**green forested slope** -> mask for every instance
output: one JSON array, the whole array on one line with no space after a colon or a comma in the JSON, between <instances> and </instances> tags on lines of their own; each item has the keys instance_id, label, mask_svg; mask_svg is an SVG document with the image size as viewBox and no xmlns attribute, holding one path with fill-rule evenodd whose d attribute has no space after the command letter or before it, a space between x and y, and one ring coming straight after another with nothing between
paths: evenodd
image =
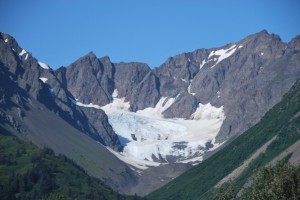
<instances>
[{"instance_id":1,"label":"green forested slope","mask_svg":"<svg viewBox=\"0 0 300 200\"><path fill-rule=\"evenodd\" d=\"M52 150L46 148L42 150L31 144L23 142L14 137L0 134L0 199L4 200L21 199L76 199L134 199L138 197L123 196L115 192L101 181L95 178L89 176L78 166L64 156L55 156Z\"/></svg>"},{"instance_id":2,"label":"green forested slope","mask_svg":"<svg viewBox=\"0 0 300 200\"><path fill-rule=\"evenodd\" d=\"M234 140L221 150L197 166L188 171L163 187L152 193L148 196L151 199L211 199L213 188L220 180L239 166L253 153L264 144L276 135L277 135L277 139L272 142L267 149L265 154L261 155L256 159L250 165L239 178L235 182L236 187L240 188L254 172L258 168L266 164L287 148L300 139L300 83L299 80L284 97L282 101L272 108L262 119L259 123Z\"/></svg>"},{"instance_id":3,"label":"green forested slope","mask_svg":"<svg viewBox=\"0 0 300 200\"><path fill-rule=\"evenodd\" d=\"M234 199L243 200L263 200L267 199L274 200L296 200L300 199L300 167L291 165L288 161L288 157L278 162L273 166L269 166L260 168L251 178L251 184L247 184L247 187L244 187L243 191L242 191L237 194L237 190L231 182L224 184L219 188L215 190L214 200L230 200Z\"/></svg>"}]
</instances>

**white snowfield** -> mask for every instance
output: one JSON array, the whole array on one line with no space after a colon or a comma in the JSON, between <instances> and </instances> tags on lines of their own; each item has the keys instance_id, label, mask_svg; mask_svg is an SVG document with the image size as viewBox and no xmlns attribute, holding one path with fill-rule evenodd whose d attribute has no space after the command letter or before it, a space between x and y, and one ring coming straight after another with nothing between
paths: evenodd
<instances>
[{"instance_id":1,"label":"white snowfield","mask_svg":"<svg viewBox=\"0 0 300 200\"><path fill-rule=\"evenodd\" d=\"M44 82L45 84L48 79L44 77L40 77L39 79L43 82Z\"/></svg>"},{"instance_id":2,"label":"white snowfield","mask_svg":"<svg viewBox=\"0 0 300 200\"><path fill-rule=\"evenodd\" d=\"M21 56L22 56L27 53L23 48L22 51L18 54Z\"/></svg>"},{"instance_id":3,"label":"white snowfield","mask_svg":"<svg viewBox=\"0 0 300 200\"><path fill-rule=\"evenodd\" d=\"M205 59L201 61L203 62L200 63L200 70L206 63Z\"/></svg>"},{"instance_id":4,"label":"white snowfield","mask_svg":"<svg viewBox=\"0 0 300 200\"><path fill-rule=\"evenodd\" d=\"M145 169L149 166L156 166L162 163L167 163L169 158L173 156L177 162L185 163L190 162L198 162L202 161L202 156L205 151L206 143L210 142L214 145L213 150L220 145L214 143L214 139L219 130L225 118L224 114L223 107L218 108L214 107L209 103L205 105L200 104L197 110L192 114L191 119L165 119L161 113L175 102L175 98L162 97L154 108L148 108L140 110L135 113L129 111L129 102L125 102L125 98L117 98L118 94L116 89L113 94L113 102L102 107L92 104L83 104L75 100L71 100L78 106L91 107L104 110L108 116L110 123L117 134L124 148L123 152L112 152L125 162L140 169Z\"/></svg>"},{"instance_id":5,"label":"white snowfield","mask_svg":"<svg viewBox=\"0 0 300 200\"><path fill-rule=\"evenodd\" d=\"M22 55L26 54L25 59L26 61L28 58L28 54L26 50L22 49L22 50L19 54L19 56L24 56Z\"/></svg>"},{"instance_id":6,"label":"white snowfield","mask_svg":"<svg viewBox=\"0 0 300 200\"><path fill-rule=\"evenodd\" d=\"M48 65L42 62L38 62L38 63L40 66L41 67L45 69L50 69Z\"/></svg>"},{"instance_id":7,"label":"white snowfield","mask_svg":"<svg viewBox=\"0 0 300 200\"><path fill-rule=\"evenodd\" d=\"M231 56L236 50L237 49L235 44L230 47L231 48L226 49L222 49L214 51L212 51L209 55L208 59L213 56L220 56L217 58L217 62L210 68L212 68L222 61L223 60Z\"/></svg>"},{"instance_id":8,"label":"white snowfield","mask_svg":"<svg viewBox=\"0 0 300 200\"><path fill-rule=\"evenodd\" d=\"M196 93L192 93L191 90L191 82L193 81L190 81L190 83L188 87L188 93L193 95L194 97Z\"/></svg>"},{"instance_id":9,"label":"white snowfield","mask_svg":"<svg viewBox=\"0 0 300 200\"><path fill-rule=\"evenodd\" d=\"M211 51L207 59L202 60L202 62L200 64L200 69L203 68L204 65L209 62L214 61L215 63L211 68L215 67L215 66L223 60L228 58L229 57L238 49L242 48L243 46L241 45L237 47L236 44L233 44L232 46L227 49L223 49L215 50Z\"/></svg>"}]
</instances>

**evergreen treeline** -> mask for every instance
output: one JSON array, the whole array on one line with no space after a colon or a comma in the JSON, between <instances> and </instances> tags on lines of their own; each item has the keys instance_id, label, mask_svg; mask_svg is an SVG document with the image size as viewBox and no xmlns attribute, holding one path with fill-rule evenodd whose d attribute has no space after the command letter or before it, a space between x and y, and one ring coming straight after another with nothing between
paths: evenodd
<instances>
[{"instance_id":1,"label":"evergreen treeline","mask_svg":"<svg viewBox=\"0 0 300 200\"><path fill-rule=\"evenodd\" d=\"M88 176L85 171L68 158L61 155L55 156L52 150L47 148L40 149L31 144L20 141L16 137L0 135L0 196L2 200L27 199L103 199L138 199L138 197L123 196L115 192L101 181L95 178Z\"/></svg>"},{"instance_id":2,"label":"evergreen treeline","mask_svg":"<svg viewBox=\"0 0 300 200\"><path fill-rule=\"evenodd\" d=\"M231 200L235 199L248 200L259 200L263 199L282 200L296 200L300 199L300 167L296 167L291 165L287 162L278 162L275 166L271 167L264 167L259 170L249 181L250 187L246 187L240 192L235 188L233 183L227 183L217 190L215 194L215 200Z\"/></svg>"}]
</instances>

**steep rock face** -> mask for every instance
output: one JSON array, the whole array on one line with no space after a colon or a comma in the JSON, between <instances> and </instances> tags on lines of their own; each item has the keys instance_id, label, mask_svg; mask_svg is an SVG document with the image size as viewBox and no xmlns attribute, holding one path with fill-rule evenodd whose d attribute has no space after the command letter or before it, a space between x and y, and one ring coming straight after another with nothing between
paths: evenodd
<instances>
[{"instance_id":1,"label":"steep rock face","mask_svg":"<svg viewBox=\"0 0 300 200\"><path fill-rule=\"evenodd\" d=\"M197 100L193 102L204 104L210 103L214 106L218 107L223 106L226 118L217 137L217 142L222 142L230 137L241 133L252 126L259 121L262 116L273 106L277 103L299 77L300 67L297 62L299 43L299 36L288 43L283 43L279 37L264 30L238 42L229 44L219 48L209 49L202 49L189 53L182 54L168 59L165 63L158 68L154 70L159 78L161 87L160 91L163 96L169 96L173 97L177 95L177 99L171 107L163 113L165 117L181 117L188 118L196 109L188 109L191 104L182 104L176 105L184 95L193 95ZM184 116L182 106L186 108ZM170 109L174 110L171 115Z\"/></svg>"},{"instance_id":2,"label":"steep rock face","mask_svg":"<svg viewBox=\"0 0 300 200\"><path fill-rule=\"evenodd\" d=\"M143 63L139 63L134 62L130 63L116 63L114 64L115 68L115 74L114 78L115 84L115 89L117 89L118 93L118 97L126 97L130 95L133 90L144 78L149 72L150 70L149 66Z\"/></svg>"},{"instance_id":3,"label":"steep rock face","mask_svg":"<svg viewBox=\"0 0 300 200\"><path fill-rule=\"evenodd\" d=\"M2 33L0 35L0 47L1 55L0 53L1 81L1 87L3 103L3 109L10 109L10 104L14 107L20 106L22 108L25 103L29 97L33 98L47 104L45 105L51 109L55 107L53 101L47 102L47 98L52 99L48 88L43 82L40 78L42 73L41 68L35 59L28 53L24 49L20 48L14 38L6 34ZM13 99L19 99L16 101Z\"/></svg>"},{"instance_id":4,"label":"steep rock face","mask_svg":"<svg viewBox=\"0 0 300 200\"><path fill-rule=\"evenodd\" d=\"M300 35L299 35L294 38L288 43L288 48L289 46L288 50L300 50Z\"/></svg>"},{"instance_id":5,"label":"steep rock face","mask_svg":"<svg viewBox=\"0 0 300 200\"><path fill-rule=\"evenodd\" d=\"M111 84L118 92L118 98L124 97L130 104L130 110L135 112L150 107L155 107L161 98L175 98L174 103L162 113L167 118L182 118L189 119L196 110L200 103L204 105L209 103L217 108L223 106L226 118L217 137L217 142L221 142L237 134L241 133L258 122L261 118L272 106L276 104L300 76L299 71L298 54L300 41L298 36L288 43L282 42L280 37L264 30L258 33L251 35L240 41L228 44L219 48L201 49L192 52L180 54L169 58L160 67L150 70L147 65L140 63L119 63L113 64L109 61L105 64L93 55L74 63L66 69L67 84L74 96L84 103L94 103L101 106L109 103L112 99L112 89L107 89L107 84L102 83L102 74L109 70ZM86 73L93 74L93 78L76 79L71 71L85 71L88 66L93 66L94 73ZM92 89L83 90L85 86L92 88L93 94L88 94ZM75 90L68 85L76 85Z\"/></svg>"},{"instance_id":6,"label":"steep rock face","mask_svg":"<svg viewBox=\"0 0 300 200\"><path fill-rule=\"evenodd\" d=\"M1 32L0 44L1 56L0 55L1 67L1 71L4 78L0 80L3 81L2 87L2 97L6 100L3 100L3 109L10 109L6 107L11 98L12 99L17 98L19 103L14 106L21 110L23 109L22 104L34 99L45 105L48 109L55 113L74 127L90 136L96 140L114 149L119 150L122 148L117 137L108 122L107 117L103 111L99 111L97 116L100 121L91 123L86 116L90 115L90 111L86 113L80 108L75 107L70 99L73 98L72 94L67 90L56 76L55 74L46 64L39 62L23 49L19 47L15 39L8 35ZM19 90L9 94L10 88L5 86L14 84L13 90Z\"/></svg>"},{"instance_id":7,"label":"steep rock face","mask_svg":"<svg viewBox=\"0 0 300 200\"><path fill-rule=\"evenodd\" d=\"M143 63L131 62L133 63L112 63L108 57L104 57L99 59L91 52L85 56L76 61L66 68L63 67L57 70L56 73L60 80L65 84L68 89L79 102L86 104L92 103L96 105L103 106L111 102L114 89L117 93L116 96L121 98L125 97L127 101L131 98L133 92L144 79L150 71L149 66Z\"/></svg>"},{"instance_id":8,"label":"steep rock face","mask_svg":"<svg viewBox=\"0 0 300 200\"><path fill-rule=\"evenodd\" d=\"M286 44L281 41L279 37L275 35L271 35L264 31L240 41L235 46L239 46L231 56L217 64L212 68L208 68L204 65L204 72L198 74L192 84L192 91L197 88L196 95L199 101L204 103L211 102L217 105L224 105L226 118L218 135L217 141L223 141L236 134L240 134L258 122L265 113L280 100L300 75L300 71L299 64L290 64L291 59L290 55L285 53ZM286 60L282 63L280 60Z\"/></svg>"},{"instance_id":9,"label":"steep rock face","mask_svg":"<svg viewBox=\"0 0 300 200\"><path fill-rule=\"evenodd\" d=\"M102 63L103 73L101 80L101 85L103 89L104 89L106 94L112 94L114 89L114 80L115 68L111 62L109 58L109 57L106 56L99 59L100 63L100 67ZM111 95L108 95L108 97L111 101Z\"/></svg>"},{"instance_id":10,"label":"steep rock face","mask_svg":"<svg viewBox=\"0 0 300 200\"><path fill-rule=\"evenodd\" d=\"M108 88L110 78L112 78L112 74L108 72L112 71L112 67L107 69L111 71L104 70L104 66L96 56L91 52L79 59L68 67L65 73L65 78L67 81L67 88L79 101L87 104L92 103L100 105L105 105L111 101L111 94L112 92L110 88ZM101 60L106 61L105 58Z\"/></svg>"},{"instance_id":11,"label":"steep rock face","mask_svg":"<svg viewBox=\"0 0 300 200\"><path fill-rule=\"evenodd\" d=\"M137 184L137 175L124 163L117 158L103 146L97 143L101 143L117 151L121 150L121 145L117 136L108 122L107 116L101 109L78 107L72 102L73 96L65 87L66 80L63 75L66 69L61 69L55 73L45 64L39 62L17 44L14 38L1 32L0 37L0 130L4 133L9 132L25 140L28 140L39 146L52 148L58 154L64 154L73 160L86 170L90 175L100 178L107 184L117 191L124 193L130 193L132 187Z\"/></svg>"},{"instance_id":12,"label":"steep rock face","mask_svg":"<svg viewBox=\"0 0 300 200\"><path fill-rule=\"evenodd\" d=\"M126 100L130 101L130 110L133 111L142 110L148 107L155 107L156 103L158 102L160 98L159 87L159 82L157 77L151 72L149 72L141 82L133 89L132 93L128 96Z\"/></svg>"},{"instance_id":13,"label":"steep rock face","mask_svg":"<svg viewBox=\"0 0 300 200\"><path fill-rule=\"evenodd\" d=\"M159 79L160 83L160 87L161 95L163 96L176 97L180 92L187 91L190 82L200 70L199 66L200 64L199 62L206 53L205 50L199 50L191 53L180 54L176 56L168 58L168 60L159 67L153 70L154 72Z\"/></svg>"},{"instance_id":14,"label":"steep rock face","mask_svg":"<svg viewBox=\"0 0 300 200\"><path fill-rule=\"evenodd\" d=\"M188 119L191 115L192 112L193 114L196 110L198 106L198 102L197 99L191 94L184 93L180 94L174 103L167 109L163 112L164 117L169 118L174 118L176 117Z\"/></svg>"},{"instance_id":15,"label":"steep rock face","mask_svg":"<svg viewBox=\"0 0 300 200\"><path fill-rule=\"evenodd\" d=\"M121 146L118 137L114 132L110 124L109 124L107 116L103 110L93 108L89 108L81 107L80 109L88 120L91 125L92 133L93 134L99 133L98 137L94 137L92 134L92 138L93 138L105 145L110 147L118 151L120 151L122 147Z\"/></svg>"}]
</instances>

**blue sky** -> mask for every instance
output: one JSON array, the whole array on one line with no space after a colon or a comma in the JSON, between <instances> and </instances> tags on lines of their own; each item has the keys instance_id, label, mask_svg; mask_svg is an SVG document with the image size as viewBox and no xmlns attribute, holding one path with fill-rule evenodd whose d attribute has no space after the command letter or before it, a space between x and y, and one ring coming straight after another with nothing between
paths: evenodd
<instances>
[{"instance_id":1,"label":"blue sky","mask_svg":"<svg viewBox=\"0 0 300 200\"><path fill-rule=\"evenodd\" d=\"M272 33L279 34L283 41L288 41L300 33L300 0L294 0L182 0L101 0L0 0L0 31L8 33L14 36L22 47L33 54L37 59L48 64L54 69L59 67L68 65L80 57L92 50L98 57L109 56L113 62L127 62L134 61L145 62L151 67L159 66L169 57L180 53L192 51L196 49L217 47L227 43L237 41L249 35L265 29Z\"/></svg>"}]
</instances>

